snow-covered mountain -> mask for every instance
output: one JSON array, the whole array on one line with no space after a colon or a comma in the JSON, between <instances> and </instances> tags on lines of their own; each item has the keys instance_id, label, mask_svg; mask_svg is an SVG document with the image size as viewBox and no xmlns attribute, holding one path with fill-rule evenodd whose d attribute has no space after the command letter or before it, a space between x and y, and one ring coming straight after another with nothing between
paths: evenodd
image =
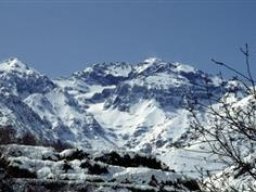
<instances>
[{"instance_id":1,"label":"snow-covered mountain","mask_svg":"<svg viewBox=\"0 0 256 192\"><path fill-rule=\"evenodd\" d=\"M196 154L190 151L197 151L201 146L190 145L195 139L190 126L190 114L186 107L188 98L192 96L194 101L209 104L209 95L222 97L226 91L242 94L243 90L239 83L235 81L226 81L219 77L202 72L188 65L166 62L157 58L150 58L138 64L118 63L111 63L95 64L81 71L64 78L51 79L24 64L19 59L14 58L1 62L0 67L0 140L2 144L14 143L51 146L59 149L73 147L97 151L108 150L141 152L156 156L178 173L185 173L190 176L196 176L195 165L206 166L215 169L221 166L214 156L210 156L206 154ZM199 113L204 113L203 109L198 109Z\"/></svg>"},{"instance_id":2,"label":"snow-covered mountain","mask_svg":"<svg viewBox=\"0 0 256 192\"><path fill-rule=\"evenodd\" d=\"M141 63L132 65L125 63L96 64L66 78L51 79L31 68L14 58L0 64L1 102L0 111L2 115L1 122L1 128L11 127L21 140L22 136L28 134L35 137L35 142L46 144L59 141L68 145L93 149L111 148L143 151L149 153L161 153L167 151L174 144L182 143L189 132L188 113L185 107L186 97L190 94L202 101L207 98L204 88L206 83L211 94L222 94L219 84L229 84L216 76L212 76L197 70L190 66L177 63L168 63L156 58L150 58Z\"/></svg>"},{"instance_id":3,"label":"snow-covered mountain","mask_svg":"<svg viewBox=\"0 0 256 192\"><path fill-rule=\"evenodd\" d=\"M67 78L61 78L52 80L14 58L0 64L1 102L1 127L12 127L19 137L27 132L32 134L39 143L50 142L59 139L71 145L95 149L105 147L125 148L140 150L147 152L153 152L158 148L176 141L187 130L186 113L183 106L185 95L190 91L194 91L202 100L205 96L200 90L207 79L212 92L218 92L218 84L223 82L215 76L209 76L187 65L167 63L155 58L148 59L136 65L124 63L96 64L72 75Z\"/></svg>"}]
</instances>

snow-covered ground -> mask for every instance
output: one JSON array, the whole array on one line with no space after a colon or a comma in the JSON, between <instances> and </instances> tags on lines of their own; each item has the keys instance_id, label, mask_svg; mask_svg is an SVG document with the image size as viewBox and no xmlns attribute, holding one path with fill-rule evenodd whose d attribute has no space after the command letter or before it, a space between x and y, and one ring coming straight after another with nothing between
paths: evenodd
<instances>
[{"instance_id":1,"label":"snow-covered ground","mask_svg":"<svg viewBox=\"0 0 256 192\"><path fill-rule=\"evenodd\" d=\"M35 179L42 183L52 181L57 186L60 181L81 182L83 181L91 186L94 191L101 189L101 191L106 191L120 188L120 191L126 190L127 191L139 190L144 191L150 190L157 191L165 190L166 191L179 191L190 190L195 191L186 183L193 181L180 175L169 169L158 160L148 155L136 154L136 155L124 152L106 152L102 153L90 151L84 151L76 149L70 149L59 152L49 147L27 146L13 144L15 145L4 145L0 146L1 152L0 165L2 177L9 177L13 178L12 182L19 182L19 179L27 179L27 185L22 189L24 190L28 189L29 183ZM129 158L133 165L127 166L129 165L122 161L128 160L124 158ZM119 162L114 160L116 158L120 158ZM11 188L15 189L15 183ZM5 182L10 182L7 178Z\"/></svg>"}]
</instances>

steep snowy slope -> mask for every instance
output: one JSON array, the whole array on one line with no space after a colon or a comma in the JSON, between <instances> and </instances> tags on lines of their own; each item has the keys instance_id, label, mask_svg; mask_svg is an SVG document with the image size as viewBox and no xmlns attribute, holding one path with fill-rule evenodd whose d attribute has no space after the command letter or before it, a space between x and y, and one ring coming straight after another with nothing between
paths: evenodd
<instances>
[{"instance_id":1,"label":"steep snowy slope","mask_svg":"<svg viewBox=\"0 0 256 192\"><path fill-rule=\"evenodd\" d=\"M24 143L28 143L30 142L34 144L45 143L45 144L54 142L57 140L52 133L50 133L51 124L40 117L38 113L32 110L24 101L24 99L32 94L36 93L40 94L44 94L54 89L55 85L49 78L40 74L36 71L30 68L17 59L15 58L4 61L0 66L0 82L1 88L0 95L0 112L1 116L0 120L1 132L1 137L2 143L17 142Z\"/></svg>"}]
</instances>

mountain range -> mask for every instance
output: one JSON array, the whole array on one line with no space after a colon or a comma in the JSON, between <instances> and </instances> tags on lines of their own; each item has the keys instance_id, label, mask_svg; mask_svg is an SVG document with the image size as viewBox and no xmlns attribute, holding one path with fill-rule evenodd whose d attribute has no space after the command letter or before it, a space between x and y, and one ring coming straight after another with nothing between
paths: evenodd
<instances>
[{"instance_id":1,"label":"mountain range","mask_svg":"<svg viewBox=\"0 0 256 192\"><path fill-rule=\"evenodd\" d=\"M142 153L156 157L178 174L185 174L192 178L198 178L197 166L206 167L213 170L220 169L223 165L218 161L217 157L206 154L193 152L202 149L203 145L190 145L196 142L196 138L190 125L191 115L187 107L188 101L192 97L194 101L199 101L209 106L209 94L221 97L228 91L234 93L234 97L240 97L244 90L240 84L234 80L227 81L217 75L211 75L184 64L167 62L157 58L149 58L137 64L130 64L123 62L103 63L95 64L69 76L51 79L26 65L16 58L12 58L1 62L0 67L0 143L7 145L13 143L23 145L49 146L59 150L73 148L91 151L119 151L133 153ZM198 108L197 112L202 115L205 109Z\"/></svg>"}]
</instances>

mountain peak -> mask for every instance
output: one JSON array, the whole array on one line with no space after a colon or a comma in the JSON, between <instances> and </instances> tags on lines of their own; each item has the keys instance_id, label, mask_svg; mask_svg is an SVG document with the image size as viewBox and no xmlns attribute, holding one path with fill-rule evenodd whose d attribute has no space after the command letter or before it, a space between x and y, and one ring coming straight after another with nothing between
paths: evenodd
<instances>
[{"instance_id":1,"label":"mountain peak","mask_svg":"<svg viewBox=\"0 0 256 192\"><path fill-rule=\"evenodd\" d=\"M151 64L163 62L163 60L159 58L155 57L150 57L146 59L145 58L144 63Z\"/></svg>"},{"instance_id":2,"label":"mountain peak","mask_svg":"<svg viewBox=\"0 0 256 192\"><path fill-rule=\"evenodd\" d=\"M23 99L29 95L29 94L36 93L45 93L55 87L54 83L47 77L43 75L42 75L37 71L32 68L29 67L18 59L19 58L10 58L0 63L0 77L1 87L5 87L8 91L14 95L18 96Z\"/></svg>"},{"instance_id":3,"label":"mountain peak","mask_svg":"<svg viewBox=\"0 0 256 192\"><path fill-rule=\"evenodd\" d=\"M4 61L0 64L0 70L1 72L12 73L14 72L19 73L23 73L21 74L26 73L26 74L39 73L36 70L32 69L25 64L17 58L13 57L14 58L10 58Z\"/></svg>"},{"instance_id":4,"label":"mountain peak","mask_svg":"<svg viewBox=\"0 0 256 192\"><path fill-rule=\"evenodd\" d=\"M7 59L5 63L11 67L14 68L19 68L28 69L28 66L22 62L22 61L15 57L13 57L8 59Z\"/></svg>"}]
</instances>

